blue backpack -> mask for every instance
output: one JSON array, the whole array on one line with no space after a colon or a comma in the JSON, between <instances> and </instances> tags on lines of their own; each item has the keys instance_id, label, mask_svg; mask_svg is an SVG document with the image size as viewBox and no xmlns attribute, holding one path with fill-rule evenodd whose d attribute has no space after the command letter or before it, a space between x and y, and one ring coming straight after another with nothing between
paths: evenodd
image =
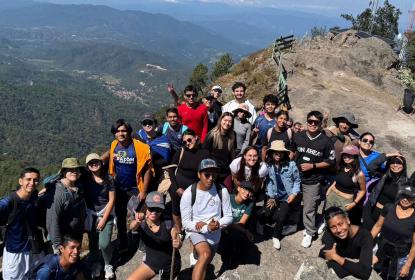
<instances>
[{"instance_id":1,"label":"blue backpack","mask_svg":"<svg viewBox=\"0 0 415 280\"><path fill-rule=\"evenodd\" d=\"M170 160L171 149L169 141L167 137L168 136L163 135L151 140L147 137L147 135L143 129L141 129L136 133L140 139L141 139L147 144L150 146L151 151L156 153L163 157L167 162Z\"/></svg>"}]
</instances>

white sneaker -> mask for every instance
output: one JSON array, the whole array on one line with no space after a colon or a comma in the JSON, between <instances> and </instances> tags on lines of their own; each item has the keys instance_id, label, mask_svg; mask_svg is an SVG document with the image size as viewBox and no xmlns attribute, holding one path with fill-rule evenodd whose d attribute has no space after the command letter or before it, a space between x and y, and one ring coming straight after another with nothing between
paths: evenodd
<instances>
[{"instance_id":1,"label":"white sneaker","mask_svg":"<svg viewBox=\"0 0 415 280\"><path fill-rule=\"evenodd\" d=\"M257 234L261 235L261 237L264 233L264 225L262 224L258 221L257 220L256 229Z\"/></svg>"},{"instance_id":2,"label":"white sneaker","mask_svg":"<svg viewBox=\"0 0 415 280\"><path fill-rule=\"evenodd\" d=\"M281 248L281 244L279 239L277 238L272 238L273 246L275 249L280 250Z\"/></svg>"},{"instance_id":3,"label":"white sneaker","mask_svg":"<svg viewBox=\"0 0 415 280\"><path fill-rule=\"evenodd\" d=\"M301 245L305 248L309 248L311 246L312 240L312 236L306 233L305 234L302 241Z\"/></svg>"},{"instance_id":4,"label":"white sneaker","mask_svg":"<svg viewBox=\"0 0 415 280\"><path fill-rule=\"evenodd\" d=\"M105 279L110 279L114 278L113 266L111 265L105 265L104 269L105 271Z\"/></svg>"},{"instance_id":5,"label":"white sneaker","mask_svg":"<svg viewBox=\"0 0 415 280\"><path fill-rule=\"evenodd\" d=\"M324 233L326 227L326 223L324 222L322 222L319 227L317 232L319 236L320 235L323 233Z\"/></svg>"},{"instance_id":6,"label":"white sneaker","mask_svg":"<svg viewBox=\"0 0 415 280\"><path fill-rule=\"evenodd\" d=\"M197 259L194 258L194 254L192 252L191 254L190 252L189 257L190 266L194 266L197 262Z\"/></svg>"}]
</instances>

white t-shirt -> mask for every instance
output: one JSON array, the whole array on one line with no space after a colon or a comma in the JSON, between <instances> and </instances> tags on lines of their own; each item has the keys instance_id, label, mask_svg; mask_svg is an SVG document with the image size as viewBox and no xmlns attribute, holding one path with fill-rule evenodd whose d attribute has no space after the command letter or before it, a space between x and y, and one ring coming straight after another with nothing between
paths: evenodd
<instances>
[{"instance_id":1,"label":"white t-shirt","mask_svg":"<svg viewBox=\"0 0 415 280\"><path fill-rule=\"evenodd\" d=\"M193 207L191 205L191 187L188 187L184 192L180 202L180 208L183 226L187 232L199 232L205 236L210 244L217 244L220 239L221 233L220 229L212 232L209 232L206 225L199 231L197 231L195 227L197 222L201 221L207 224L213 219L219 222L221 228L225 227L232 223L233 219L232 215L232 211L229 194L226 188L222 187L222 202L220 199L214 184L208 191L204 191L197 188L196 193L196 198Z\"/></svg>"},{"instance_id":2,"label":"white t-shirt","mask_svg":"<svg viewBox=\"0 0 415 280\"><path fill-rule=\"evenodd\" d=\"M231 100L222 107L222 112L228 112L233 113L233 111L239 107L239 103L235 100ZM257 116L254 105L248 100L245 100L244 104L245 103L249 108L249 112L253 115L248 119L252 126Z\"/></svg>"},{"instance_id":3,"label":"white t-shirt","mask_svg":"<svg viewBox=\"0 0 415 280\"><path fill-rule=\"evenodd\" d=\"M230 165L230 169L232 174L237 174L240 168L242 157L238 157L233 160ZM260 166L258 173L260 174L258 174L260 178L265 178L268 174L268 169L265 163L261 161ZM251 176L251 168L245 165L245 178L248 182L250 180Z\"/></svg>"}]
</instances>

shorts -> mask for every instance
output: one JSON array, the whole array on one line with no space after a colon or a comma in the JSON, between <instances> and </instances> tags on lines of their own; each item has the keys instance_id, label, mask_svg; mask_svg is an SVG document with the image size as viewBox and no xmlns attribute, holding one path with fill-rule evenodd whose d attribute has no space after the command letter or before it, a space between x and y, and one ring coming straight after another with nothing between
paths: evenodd
<instances>
[{"instance_id":1,"label":"shorts","mask_svg":"<svg viewBox=\"0 0 415 280\"><path fill-rule=\"evenodd\" d=\"M10 253L4 247L3 255L2 272L2 276L4 280L18 280L23 279L24 276L29 269L31 264L31 259L32 259L30 251L18 253Z\"/></svg>"},{"instance_id":2,"label":"shorts","mask_svg":"<svg viewBox=\"0 0 415 280\"><path fill-rule=\"evenodd\" d=\"M206 238L206 236L200 233L193 232L191 233L190 233L189 237L193 245L195 245L202 242L207 242L210 246L214 254L217 250L219 245L219 243L213 244Z\"/></svg>"},{"instance_id":3,"label":"shorts","mask_svg":"<svg viewBox=\"0 0 415 280\"><path fill-rule=\"evenodd\" d=\"M150 260L146 258L143 262L153 271L154 271L156 275L159 275L159 279L162 280L170 280L171 260L170 258L167 262L160 262L160 260L156 259L150 259ZM175 262L173 270L173 279L176 278L179 273L181 269L181 259L180 254L177 250L177 253L175 257Z\"/></svg>"}]
</instances>

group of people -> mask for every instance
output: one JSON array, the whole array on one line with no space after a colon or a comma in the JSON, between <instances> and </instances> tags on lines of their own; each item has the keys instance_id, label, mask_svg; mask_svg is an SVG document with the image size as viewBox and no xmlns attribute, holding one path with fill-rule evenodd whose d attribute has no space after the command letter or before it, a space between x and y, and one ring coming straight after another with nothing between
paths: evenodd
<instances>
[{"instance_id":1,"label":"group of people","mask_svg":"<svg viewBox=\"0 0 415 280\"><path fill-rule=\"evenodd\" d=\"M375 137L371 132L357 133L358 124L350 111L332 117L334 126L327 126L327 117L318 111L310 111L306 117L306 123L294 122L287 111L279 110L278 98L271 94L264 96L262 110L258 111L245 95L246 85L237 81L232 87L234 98L224 105L219 101L223 89L218 84L198 102L198 91L192 86L185 87L182 102L171 84L167 88L177 106L166 110L166 121L159 125L153 114L145 113L140 121L141 128L135 131L125 119L118 119L111 128L114 139L105 154L87 154L84 167L77 158L64 158L60 172L43 180L44 188L38 191L40 172L34 168L26 168L21 172L18 190L0 200L0 219L5 230L2 271L3 279L85 279L99 277L103 271L105 279L114 279L114 245L120 256L128 252L133 240L130 233L135 234L144 245L145 257L137 269L129 276L129 280L151 279L157 275L162 279L171 279L179 274L181 267L180 249L186 237L191 245L190 263L193 267L192 279L204 279L208 266L218 250L227 267L238 265L246 250L267 228L272 230L272 247L280 251L283 237L304 228L301 246L308 249L319 234L323 234L321 256L340 278L350 275L368 280L373 268L385 279L411 279L415 265L415 175L408 177L405 157L398 152L382 153L374 150ZM87 268L79 261L82 235L88 233L89 252ZM324 221L320 221L317 209L323 204ZM116 242L112 242L115 223L117 235Z\"/></svg>"}]
</instances>

